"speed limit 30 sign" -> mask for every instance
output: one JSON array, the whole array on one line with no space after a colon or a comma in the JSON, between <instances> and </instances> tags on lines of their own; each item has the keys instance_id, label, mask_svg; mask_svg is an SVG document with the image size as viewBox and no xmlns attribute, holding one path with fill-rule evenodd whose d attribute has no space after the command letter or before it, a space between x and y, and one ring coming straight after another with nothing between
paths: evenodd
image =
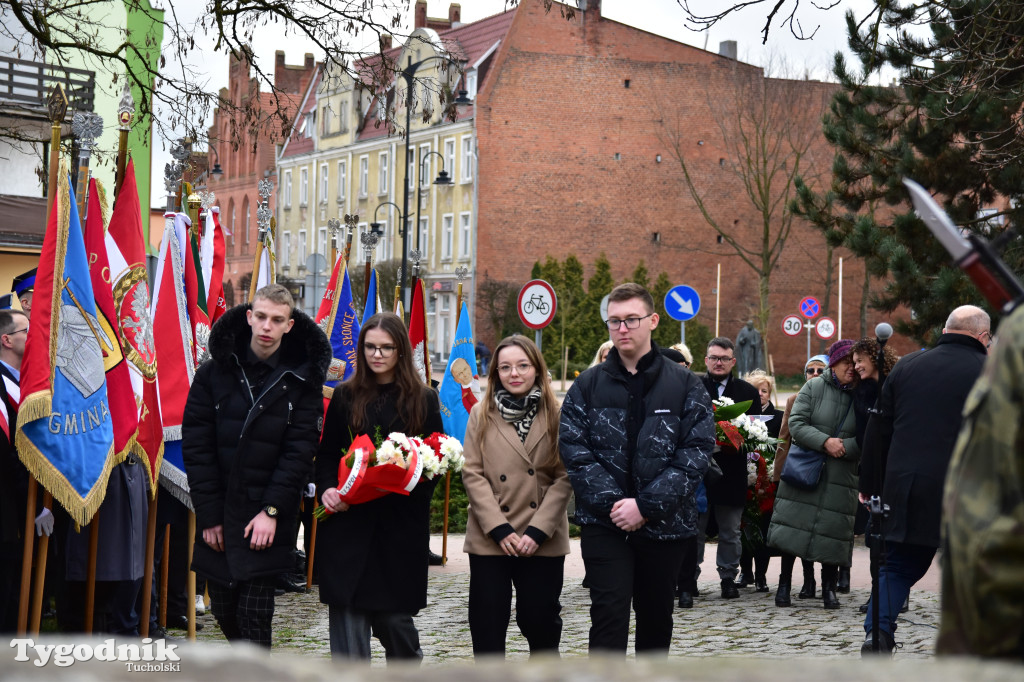
<instances>
[{"instance_id":1,"label":"speed limit 30 sign","mask_svg":"<svg viewBox=\"0 0 1024 682\"><path fill-rule=\"evenodd\" d=\"M796 336L800 334L803 326L803 320L799 317L795 315L788 315L782 322L782 328L784 333L788 336Z\"/></svg>"}]
</instances>

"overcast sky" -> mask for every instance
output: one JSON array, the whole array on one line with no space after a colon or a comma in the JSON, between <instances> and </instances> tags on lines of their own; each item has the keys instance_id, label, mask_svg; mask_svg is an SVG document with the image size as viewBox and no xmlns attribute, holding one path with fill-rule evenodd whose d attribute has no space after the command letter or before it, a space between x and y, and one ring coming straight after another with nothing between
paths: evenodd
<instances>
[{"instance_id":1,"label":"overcast sky","mask_svg":"<svg viewBox=\"0 0 1024 682\"><path fill-rule=\"evenodd\" d=\"M798 77L808 72L812 78L828 79L833 53L846 49L844 14L849 7L859 14L872 5L871 0L841 0L830 10L818 10L809 2L801 2L801 26L806 34L815 33L812 40L797 40L782 22L782 17L775 19L767 45L761 45L761 31L774 0L750 7L730 17L706 32L694 31L687 27L683 12L675 0L603 0L602 13L604 17L717 53L720 41L737 40L740 60L763 66L772 56L783 55ZM272 74L275 50L284 50L287 64L301 64L305 52L313 52L318 62L323 57L313 43L293 34L288 36L283 27L272 25L260 28L255 44L256 54L261 66ZM227 86L228 57L202 45L211 45L210 41L197 40L197 49L189 69L211 91ZM153 186L152 205L163 207L163 167L170 159L165 140L156 139L152 170ZM462 22L469 23L502 11L506 8L505 0L461 0ZM172 3L179 20L190 21L206 8L206 0L164 0ZM718 11L729 4L731 0L691 0L690 5L696 11ZM428 17L447 17L449 0L428 0ZM412 25L412 12L410 8L406 30Z\"/></svg>"}]
</instances>

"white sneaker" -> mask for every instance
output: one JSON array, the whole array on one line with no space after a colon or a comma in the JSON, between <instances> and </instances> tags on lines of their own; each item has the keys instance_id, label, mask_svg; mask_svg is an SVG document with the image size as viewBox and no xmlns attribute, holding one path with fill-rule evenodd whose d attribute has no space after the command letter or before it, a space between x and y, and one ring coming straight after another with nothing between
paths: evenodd
<instances>
[{"instance_id":1,"label":"white sneaker","mask_svg":"<svg viewBox=\"0 0 1024 682\"><path fill-rule=\"evenodd\" d=\"M206 613L206 609L202 595L196 595L195 606L195 610L197 615L202 615Z\"/></svg>"}]
</instances>

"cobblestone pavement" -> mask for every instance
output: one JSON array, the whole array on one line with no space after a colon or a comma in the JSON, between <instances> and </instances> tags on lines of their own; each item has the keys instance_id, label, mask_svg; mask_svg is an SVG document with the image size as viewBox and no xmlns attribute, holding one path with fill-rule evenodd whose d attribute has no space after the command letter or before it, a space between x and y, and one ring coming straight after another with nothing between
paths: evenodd
<instances>
[{"instance_id":1,"label":"cobblestone pavement","mask_svg":"<svg viewBox=\"0 0 1024 682\"><path fill-rule=\"evenodd\" d=\"M740 599L721 600L717 582L700 581L700 594L692 610L676 609L672 657L696 657L719 656L784 658L797 657L826 658L859 658L864 635L858 606L865 601L870 591L860 588L839 597L843 607L836 611L823 610L820 599L804 601L794 598L792 608L779 608L774 605L774 583L770 593L754 593L752 588L742 589ZM432 570L429 581L429 605L416 617L426 666L473 660L467 617L468 572L453 572ZM320 604L316 588L309 594L287 594L278 598L274 626L274 653L329 658L326 606ZM896 658L932 658L939 616L939 594L917 589L911 594L911 610L901 616L896 639L903 644ZM560 653L566 657L581 657L587 654L589 596L578 577L566 577L562 596L564 625ZM515 626L513 615L508 646L509 660L526 660L529 648ZM210 614L198 618L206 626L198 635L199 641L226 643ZM384 666L383 648L373 640L373 666Z\"/></svg>"}]
</instances>

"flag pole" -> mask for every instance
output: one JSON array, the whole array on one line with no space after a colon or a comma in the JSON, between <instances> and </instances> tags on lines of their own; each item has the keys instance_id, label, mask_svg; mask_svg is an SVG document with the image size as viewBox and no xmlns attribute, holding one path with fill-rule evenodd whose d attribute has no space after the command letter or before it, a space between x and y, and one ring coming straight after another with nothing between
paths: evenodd
<instances>
[{"instance_id":1,"label":"flag pole","mask_svg":"<svg viewBox=\"0 0 1024 682\"><path fill-rule=\"evenodd\" d=\"M372 256L380 236L372 232L364 232L360 237L360 242L364 248L365 260L364 293L364 312L368 303L368 299L372 266Z\"/></svg>"},{"instance_id":2,"label":"flag pole","mask_svg":"<svg viewBox=\"0 0 1024 682\"><path fill-rule=\"evenodd\" d=\"M29 612L35 532L34 524L38 487L36 479L30 473L28 478L26 523L25 527L17 631L20 636L26 634L29 623ZM63 122L67 111L68 101L62 86L58 83L53 87L48 98L47 107L51 124L51 132L47 200L46 226L48 226L58 188L60 149ZM44 572L49 537L43 535L40 539L39 558L37 563L42 565ZM52 497L48 491L44 491L43 500L44 508L52 509ZM38 619L32 633L38 633Z\"/></svg>"},{"instance_id":3,"label":"flag pole","mask_svg":"<svg viewBox=\"0 0 1024 682\"><path fill-rule=\"evenodd\" d=\"M72 130L80 145L79 160L77 201L80 221L84 228L87 215L87 189L89 185L89 167L92 149L96 139L103 134L103 118L97 114L89 112L75 112L72 121ZM95 608L96 567L98 548L100 511L98 509L89 524L89 541L87 559L84 628L86 634L92 634ZM72 295L72 300L81 308Z\"/></svg>"},{"instance_id":4,"label":"flag pole","mask_svg":"<svg viewBox=\"0 0 1024 682\"><path fill-rule=\"evenodd\" d=\"M447 471L445 479L445 488L443 516L442 557L442 565L446 565L447 561L447 539L449 524L449 515L451 472ZM456 331L458 329L461 313L463 294L463 281L468 273L468 268L465 266L460 266L454 269L457 281Z\"/></svg>"},{"instance_id":5,"label":"flag pole","mask_svg":"<svg viewBox=\"0 0 1024 682\"><path fill-rule=\"evenodd\" d=\"M272 184L269 179L264 178L257 183L257 190L261 200L256 213L259 234L257 246L248 294L248 301L251 302L257 290L262 254L265 249L269 231L271 227L271 212L269 208L269 197L272 192Z\"/></svg>"},{"instance_id":6,"label":"flag pole","mask_svg":"<svg viewBox=\"0 0 1024 682\"><path fill-rule=\"evenodd\" d=\"M87 634L92 634L95 608L95 597L96 565L98 549L99 527L99 521L100 511L98 510L91 520L89 528L88 562L87 566L85 604L84 623L83 631Z\"/></svg>"},{"instance_id":7,"label":"flag pole","mask_svg":"<svg viewBox=\"0 0 1024 682\"><path fill-rule=\"evenodd\" d=\"M194 511L189 511L187 526L188 558L187 579L187 639L194 642L196 638L196 606L195 602L196 592L196 574L191 569L196 530L196 519Z\"/></svg>"},{"instance_id":8,"label":"flag pole","mask_svg":"<svg viewBox=\"0 0 1024 682\"><path fill-rule=\"evenodd\" d=\"M76 197L78 204L78 211L81 224L85 224L87 213L87 193L91 152L97 138L101 136L103 131L103 118L97 114L90 112L75 112L72 121L72 130L80 145L79 157L78 184Z\"/></svg>"},{"instance_id":9,"label":"flag pole","mask_svg":"<svg viewBox=\"0 0 1024 682\"><path fill-rule=\"evenodd\" d=\"M126 169L128 146L128 135L130 131L130 126L134 113L134 103L127 77L126 78L121 100L118 107L119 135L118 153L117 157L114 198L118 196L123 185Z\"/></svg>"}]
</instances>

